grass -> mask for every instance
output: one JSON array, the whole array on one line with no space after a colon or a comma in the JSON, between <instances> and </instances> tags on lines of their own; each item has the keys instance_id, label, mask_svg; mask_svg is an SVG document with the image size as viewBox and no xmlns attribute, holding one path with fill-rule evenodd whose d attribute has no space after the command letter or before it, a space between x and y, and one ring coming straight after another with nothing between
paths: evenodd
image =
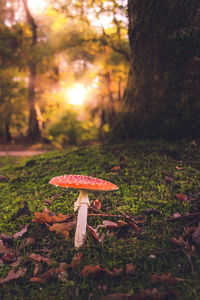
<instances>
[{"instance_id":1,"label":"grass","mask_svg":"<svg viewBox=\"0 0 200 300\"><path fill-rule=\"evenodd\" d=\"M175 213L184 214L199 211L200 172L200 148L187 142L174 143L145 141L141 142L124 143L120 145L83 147L76 150L65 152L51 152L40 156L17 160L9 158L0 160L0 174L6 177L0 183L0 232L10 234L17 232L28 223L30 223L27 233L12 243L12 248L18 249L23 241L28 237L35 237L35 243L21 247L23 254L23 259L20 267L27 267L27 273L19 279L0 285L0 299L101 299L108 294L128 294L133 295L115 299L170 299L164 294L171 290L176 294L175 299L200 299L200 246L193 241L191 235L188 236L189 245L196 247L191 258L194 271L192 273L191 264L184 249L172 243L171 238L185 237L183 230L191 220L171 222L167 221ZM90 202L98 198L102 204L102 213L118 215L122 212L137 219L138 215L143 221L140 226L141 230L137 232L129 228L125 230L109 230L115 233L106 237L103 243L97 243L88 232L86 243L78 252L82 253L82 259L78 268L70 271L67 279L62 282L56 279L43 284L30 282L35 267L34 263L27 260L28 254L34 252L46 257L48 254L57 266L60 261L70 264L76 252L74 248L74 229L70 233L70 238L67 242L61 236L49 231L45 225L37 224L31 222L35 211L41 211L44 206L44 201L64 191L61 195L54 199L50 208L54 213L73 214L73 204L77 197L78 193L49 185L49 181L52 177L64 174L84 174L108 180L118 185L119 190L111 193L89 193ZM122 268L123 272L117 277L104 274L98 278L80 276L80 272L86 265L93 266L97 265L110 270ZM151 282L152 275L160 275L171 273L173 278L180 278L185 279L174 284L160 280L156 283ZM116 221L120 218L88 217L88 224L95 228L105 219ZM11 268L9 264L0 264L0 277L6 277ZM18 215L19 209L23 207L23 201L27 201L31 215ZM135 265L135 275L126 274L126 266L129 262ZM176 193L182 193L188 196L189 201L185 202L177 201ZM154 290L155 288L161 295L143 296L141 291ZM165 175L173 179L172 183L166 183ZM120 170L115 172L110 169L115 166L120 166ZM193 222L190 226L197 227L197 223ZM42 272L47 271L49 266L45 266Z\"/></svg>"}]
</instances>

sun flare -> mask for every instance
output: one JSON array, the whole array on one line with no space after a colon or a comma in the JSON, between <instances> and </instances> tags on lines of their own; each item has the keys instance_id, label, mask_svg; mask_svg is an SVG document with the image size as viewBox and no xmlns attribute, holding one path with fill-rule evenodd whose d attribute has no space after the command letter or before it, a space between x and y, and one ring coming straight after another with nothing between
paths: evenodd
<instances>
[{"instance_id":1,"label":"sun flare","mask_svg":"<svg viewBox=\"0 0 200 300\"><path fill-rule=\"evenodd\" d=\"M31 10L35 13L39 13L43 11L44 11L47 6L47 4L46 0L28 0L28 5Z\"/></svg>"},{"instance_id":2,"label":"sun flare","mask_svg":"<svg viewBox=\"0 0 200 300\"><path fill-rule=\"evenodd\" d=\"M85 98L86 94L86 90L84 86L80 84L76 84L75 87L72 88L68 90L67 91L68 102L73 105L83 105Z\"/></svg>"}]
</instances>

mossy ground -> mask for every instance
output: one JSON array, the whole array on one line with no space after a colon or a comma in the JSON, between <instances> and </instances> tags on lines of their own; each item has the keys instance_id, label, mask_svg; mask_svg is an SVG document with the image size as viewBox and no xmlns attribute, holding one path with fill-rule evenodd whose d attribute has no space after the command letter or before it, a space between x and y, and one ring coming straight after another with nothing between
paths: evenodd
<instances>
[{"instance_id":1,"label":"mossy ground","mask_svg":"<svg viewBox=\"0 0 200 300\"><path fill-rule=\"evenodd\" d=\"M32 283L28 280L33 276L33 265L29 263L28 271L22 278L0 285L0 299L100 299L105 295L116 293L126 293L137 295L142 290L157 288L161 293L171 289L177 293L176 299L200 299L200 245L195 245L196 251L192 259L194 273L192 273L190 264L183 251L172 251L178 247L171 242L170 238L182 236L184 227L190 222L168 222L167 219L175 213L185 214L200 209L197 203L200 190L200 147L186 142L174 143L145 141L147 142L135 142L109 146L82 147L72 151L62 152L52 152L39 156L20 160L16 162L11 159L0 159L0 174L6 177L0 183L0 232L12 234L20 230L25 224L30 223L27 233L22 237L17 239L12 247L17 248L25 236L33 237L37 240L34 244L24 247L24 256L21 266L27 265L26 256L33 251L46 257L48 252L40 252L40 249L51 250L50 256L56 263L65 262L70 263L76 251L73 244L74 240L74 229L70 233L70 239L67 241L53 232L49 232L45 225L36 224L31 222L35 211L41 211L44 206L44 200L65 191L63 194L54 199L50 208L54 213L73 214L73 204L79 193L52 186L47 182L54 176L65 174L82 174L101 178L112 182L120 187L118 191L110 193L89 193L90 202L98 198L102 204L102 213L119 215L121 211L134 217L142 214L148 208L154 208L153 212L145 215L145 221L140 232L129 230L125 232L118 232L113 236L107 236L102 243L97 243L88 232L86 244L79 251L83 255L79 268L69 273L69 278L63 282L57 280L45 283ZM80 271L87 265L93 266L98 265L111 270L116 267L125 269L126 263L134 263L136 271L134 276L123 273L117 277L105 275L97 279L80 276ZM151 281L151 275L159 275L163 273L185 279L173 285L161 282L154 285ZM23 206L23 201L27 201L31 215L17 215L19 208ZM88 217L88 223L95 228L102 223L103 217ZM5 277L11 268L9 265L0 264L0 277ZM176 199L176 193L184 193L190 201L182 203ZM170 184L165 182L165 176L170 176L173 180ZM111 170L113 166L120 166L120 170L115 173ZM116 222L117 218L107 218ZM197 226L197 222L191 225Z\"/></svg>"}]
</instances>

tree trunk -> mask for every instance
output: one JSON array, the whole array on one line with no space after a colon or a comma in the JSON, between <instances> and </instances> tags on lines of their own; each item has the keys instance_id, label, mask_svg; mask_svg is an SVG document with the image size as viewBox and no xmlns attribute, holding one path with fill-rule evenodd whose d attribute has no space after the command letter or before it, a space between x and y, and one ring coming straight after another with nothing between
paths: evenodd
<instances>
[{"instance_id":1,"label":"tree trunk","mask_svg":"<svg viewBox=\"0 0 200 300\"><path fill-rule=\"evenodd\" d=\"M130 69L127 87L123 99L123 105L122 112L119 114L114 126L112 135L119 139L139 137L150 137L154 138L159 137L173 138L200 135L200 127L199 116L200 110L199 97L200 89L199 80L200 76L199 67L194 68L194 64L199 66L200 56L199 45L200 22L199 19L200 5L198 0L189 0L185 1L175 0L169 0L165 1L161 0L129 0L128 5L130 54L131 54Z\"/></svg>"},{"instance_id":2,"label":"tree trunk","mask_svg":"<svg viewBox=\"0 0 200 300\"><path fill-rule=\"evenodd\" d=\"M29 79L29 91L28 95L29 107L29 126L28 135L33 143L37 141L41 139L41 133L39 124L39 120L37 115L35 91L35 83L36 79L37 67L36 63L33 58L29 63L30 78ZM26 12L27 19L32 31L32 41L31 48L35 47L37 43L37 26L32 16L28 7L27 0L23 0L25 12Z\"/></svg>"}]
</instances>

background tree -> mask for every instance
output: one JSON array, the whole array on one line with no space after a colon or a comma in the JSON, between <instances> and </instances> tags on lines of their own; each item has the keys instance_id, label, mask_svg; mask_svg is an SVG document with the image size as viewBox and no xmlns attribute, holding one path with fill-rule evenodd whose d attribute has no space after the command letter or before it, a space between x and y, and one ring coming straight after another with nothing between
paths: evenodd
<instances>
[{"instance_id":1,"label":"background tree","mask_svg":"<svg viewBox=\"0 0 200 300\"><path fill-rule=\"evenodd\" d=\"M113 129L113 136L123 139L133 137L163 137L172 138L192 136L198 136L200 133L200 123L199 119L200 107L200 88L199 84L200 46L200 2L196 0L181 1L167 0L169 1L155 0L146 1L144 0L129 0L128 6L129 24L129 39L131 51L131 64L127 88L123 100L123 105L122 112L120 113Z\"/></svg>"}]
</instances>

